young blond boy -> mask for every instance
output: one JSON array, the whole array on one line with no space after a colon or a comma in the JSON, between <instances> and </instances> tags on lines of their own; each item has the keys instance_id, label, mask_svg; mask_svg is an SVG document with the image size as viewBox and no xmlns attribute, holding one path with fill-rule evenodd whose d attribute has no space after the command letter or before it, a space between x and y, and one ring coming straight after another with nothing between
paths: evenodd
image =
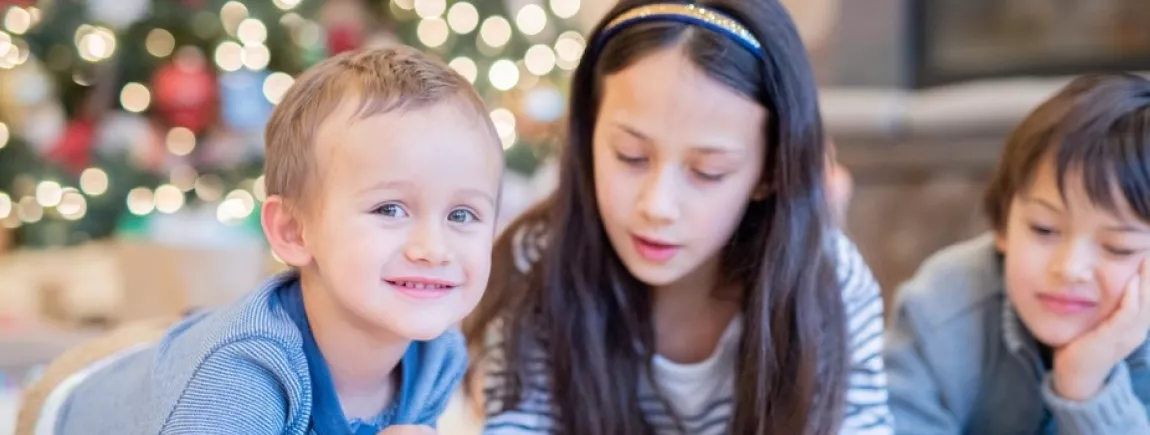
<instances>
[{"instance_id":1,"label":"young blond boy","mask_svg":"<svg viewBox=\"0 0 1150 435\"><path fill-rule=\"evenodd\" d=\"M499 143L482 102L464 78L412 49L402 47L346 53L327 60L304 72L278 105L267 127L266 180L269 197L262 207L262 225L273 251L294 270L269 280L262 288L232 306L188 318L171 329L158 344L120 356L84 379L58 411L56 434L366 434L427 433L445 407L467 364L465 344L454 326L476 305L486 285L503 167Z\"/></svg>"}]
</instances>

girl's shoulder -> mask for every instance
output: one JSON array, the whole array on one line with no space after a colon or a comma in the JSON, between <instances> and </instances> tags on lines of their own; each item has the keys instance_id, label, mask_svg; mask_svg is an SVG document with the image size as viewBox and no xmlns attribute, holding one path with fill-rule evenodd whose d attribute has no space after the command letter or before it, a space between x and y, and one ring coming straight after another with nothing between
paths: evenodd
<instances>
[{"instance_id":1,"label":"girl's shoulder","mask_svg":"<svg viewBox=\"0 0 1150 435\"><path fill-rule=\"evenodd\" d=\"M545 222L537 221L535 222L526 222L522 225L517 225L510 228L505 236L510 238L510 255L517 271L527 274L541 258L549 237L549 227Z\"/></svg>"},{"instance_id":2,"label":"girl's shoulder","mask_svg":"<svg viewBox=\"0 0 1150 435\"><path fill-rule=\"evenodd\" d=\"M829 231L829 243L828 249L834 265L837 279L849 312L852 306L869 302L880 297L880 291L879 286L865 260L851 239L839 229Z\"/></svg>"}]
</instances>

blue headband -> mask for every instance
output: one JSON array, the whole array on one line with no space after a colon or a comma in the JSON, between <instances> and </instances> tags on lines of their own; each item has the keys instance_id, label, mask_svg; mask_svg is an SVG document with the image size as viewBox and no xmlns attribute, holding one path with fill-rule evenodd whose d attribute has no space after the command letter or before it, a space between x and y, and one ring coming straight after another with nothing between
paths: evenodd
<instances>
[{"instance_id":1,"label":"blue headband","mask_svg":"<svg viewBox=\"0 0 1150 435\"><path fill-rule=\"evenodd\" d=\"M762 47L758 40L739 22L725 14L692 4L668 3L661 3L636 7L621 14L606 25L596 44L600 47L616 32L636 23L652 21L674 21L701 26L710 30L726 35L760 58L763 57Z\"/></svg>"}]
</instances>

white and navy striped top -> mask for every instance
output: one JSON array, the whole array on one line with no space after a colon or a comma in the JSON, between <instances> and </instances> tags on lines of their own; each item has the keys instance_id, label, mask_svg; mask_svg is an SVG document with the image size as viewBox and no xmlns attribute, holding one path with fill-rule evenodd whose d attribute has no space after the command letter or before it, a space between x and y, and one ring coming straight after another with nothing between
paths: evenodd
<instances>
[{"instance_id":1,"label":"white and navy striped top","mask_svg":"<svg viewBox=\"0 0 1150 435\"><path fill-rule=\"evenodd\" d=\"M883 306L878 285L853 244L844 236L837 236L834 244L839 264L838 273L846 309L850 348L850 370L844 420L840 435L884 435L893 433L893 422L887 403L887 387L882 356L883 344ZM658 383L666 401L681 418L686 433L700 435L727 434L734 409L733 381L742 321L736 317L723 334L714 354L699 363L679 364L658 356L654 356L652 378ZM505 388L507 373L499 337L490 333L486 345L487 352L478 363L483 376L486 416L484 435L525 435L557 432L556 423L557 412L550 400L548 359L544 354L530 361L528 382L523 383L520 403L503 412L503 403L509 392ZM679 427L646 380L639 380L640 405L648 423L660 434L679 434ZM531 259L519 262L522 269L528 267Z\"/></svg>"}]
</instances>

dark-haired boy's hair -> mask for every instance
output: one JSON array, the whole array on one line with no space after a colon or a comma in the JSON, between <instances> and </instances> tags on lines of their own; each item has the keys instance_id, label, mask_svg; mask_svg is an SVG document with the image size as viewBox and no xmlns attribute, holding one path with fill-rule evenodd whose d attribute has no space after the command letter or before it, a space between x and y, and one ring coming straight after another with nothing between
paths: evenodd
<instances>
[{"instance_id":1,"label":"dark-haired boy's hair","mask_svg":"<svg viewBox=\"0 0 1150 435\"><path fill-rule=\"evenodd\" d=\"M997 168L984 198L984 210L994 230L1000 233L1005 232L1011 201L1029 187L1039 166L1048 161L1054 165L1060 191L1065 192L1066 182L1080 183L1092 202L1111 211L1116 211L1120 200L1113 195L1118 191L1140 219L1150 222L1150 80L1131 74L1095 74L1078 77L1033 111L1009 136ZM1074 172L1077 177L1067 181L1067 172Z\"/></svg>"}]
</instances>

